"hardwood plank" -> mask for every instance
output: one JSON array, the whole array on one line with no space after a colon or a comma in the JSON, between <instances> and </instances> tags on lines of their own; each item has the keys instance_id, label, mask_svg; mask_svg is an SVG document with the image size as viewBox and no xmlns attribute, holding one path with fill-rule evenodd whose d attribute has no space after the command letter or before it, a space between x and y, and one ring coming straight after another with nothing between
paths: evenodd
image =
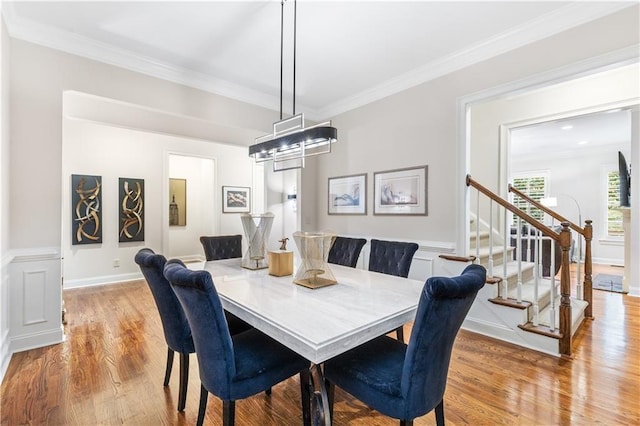
<instances>
[{"instance_id":1,"label":"hardwood plank","mask_svg":"<svg viewBox=\"0 0 640 426\"><path fill-rule=\"evenodd\" d=\"M0 424L51 424L80 425L109 424L145 425L192 425L196 421L200 385L196 358L192 354L186 410L183 414L176 411L178 382L177 358L169 387L163 388L166 347L159 317L146 283L139 281L128 283L65 291L65 302L68 310L66 327L67 341L61 344L18 353L13 356L1 388ZM619 294L594 290L594 321L586 321L574 338L574 360L567 361L461 330L454 346L445 398L445 417L449 425L468 424L640 424L640 403L637 396L640 386L640 299ZM296 377L275 386L271 397L261 394L236 403L237 425L301 425L299 383ZM336 388L335 425L397 425L396 421L370 409L341 390ZM205 425L221 425L221 402L210 395ZM436 416L431 412L415 421L414 425L434 425ZM614 273L618 271L601 268L597 272ZM407 325L404 332L409 335L411 327Z\"/></svg>"}]
</instances>

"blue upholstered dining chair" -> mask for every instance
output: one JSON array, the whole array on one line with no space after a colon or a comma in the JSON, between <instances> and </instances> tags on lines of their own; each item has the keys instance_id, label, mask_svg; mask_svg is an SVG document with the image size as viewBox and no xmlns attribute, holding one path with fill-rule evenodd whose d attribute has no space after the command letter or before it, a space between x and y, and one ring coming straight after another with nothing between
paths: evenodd
<instances>
[{"instance_id":1,"label":"blue upholstered dining chair","mask_svg":"<svg viewBox=\"0 0 640 426\"><path fill-rule=\"evenodd\" d=\"M183 308L191 328L197 355L201 382L201 394L197 424L201 425L204 420L209 391L223 401L223 425L233 425L235 417L235 401L269 389L274 385L296 374L300 374L303 421L304 425L310 425L309 361L254 328L235 335L230 335L221 302L209 272L188 270L180 260L169 260L165 266L164 274L172 286Z\"/></svg>"},{"instance_id":2,"label":"blue upholstered dining chair","mask_svg":"<svg viewBox=\"0 0 640 426\"><path fill-rule=\"evenodd\" d=\"M225 235L223 236L201 236L200 241L203 247L205 253L205 257L207 261L217 260L242 257L242 235Z\"/></svg>"},{"instance_id":3,"label":"blue upholstered dining chair","mask_svg":"<svg viewBox=\"0 0 640 426\"><path fill-rule=\"evenodd\" d=\"M417 243L389 241L372 239L370 253L368 270L406 278L408 276L414 254L419 247ZM404 342L403 326L396 328L397 339Z\"/></svg>"},{"instance_id":4,"label":"blue upholstered dining chair","mask_svg":"<svg viewBox=\"0 0 640 426\"><path fill-rule=\"evenodd\" d=\"M163 255L155 254L150 248L143 248L135 255L135 261L139 266L151 291L159 313L168 350L164 382L164 386L168 386L171 374L175 352L179 353L180 367L180 376L178 398L178 411L183 411L185 407L188 381L189 363L189 354L195 352L195 347L192 339L191 332L187 319L179 302L169 283L164 277L163 272L167 260ZM251 328L248 324L232 316L229 327L234 334Z\"/></svg>"},{"instance_id":5,"label":"blue upholstered dining chair","mask_svg":"<svg viewBox=\"0 0 640 426\"><path fill-rule=\"evenodd\" d=\"M328 262L331 263L355 268L363 247L366 243L366 239L360 238L350 238L337 236L334 241L328 255Z\"/></svg>"},{"instance_id":6,"label":"blue upholstered dining chair","mask_svg":"<svg viewBox=\"0 0 640 426\"><path fill-rule=\"evenodd\" d=\"M443 277L431 277L426 281L420 299L412 332L408 345L387 336L381 336L324 363L324 370L331 412L333 406L334 388L338 386L380 413L400 420L400 425L412 425L415 418L422 416L434 409L438 426L444 425L444 410L443 401L452 349L457 333L479 290L485 284L486 272L482 265L473 264L466 267L460 276L451 278Z\"/></svg>"}]
</instances>

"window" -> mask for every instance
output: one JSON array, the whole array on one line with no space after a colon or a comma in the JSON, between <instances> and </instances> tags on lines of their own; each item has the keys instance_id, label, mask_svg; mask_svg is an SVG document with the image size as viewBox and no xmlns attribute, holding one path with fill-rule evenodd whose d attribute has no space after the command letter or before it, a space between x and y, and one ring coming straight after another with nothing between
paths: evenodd
<instances>
[{"instance_id":1,"label":"window","mask_svg":"<svg viewBox=\"0 0 640 426\"><path fill-rule=\"evenodd\" d=\"M620 190L619 171L607 171L607 215L606 232L608 237L620 237L624 236L623 227L623 217L622 212L618 209L620 205Z\"/></svg>"},{"instance_id":2,"label":"window","mask_svg":"<svg viewBox=\"0 0 640 426\"><path fill-rule=\"evenodd\" d=\"M546 196L548 190L547 186L548 178L548 172L538 172L524 175L518 175L513 178L512 186L529 197L538 202ZM513 194L513 199L512 203L526 213L541 222L543 222L544 216L544 212L537 208L532 207L531 204L517 196ZM514 215L513 224L517 220Z\"/></svg>"}]
</instances>

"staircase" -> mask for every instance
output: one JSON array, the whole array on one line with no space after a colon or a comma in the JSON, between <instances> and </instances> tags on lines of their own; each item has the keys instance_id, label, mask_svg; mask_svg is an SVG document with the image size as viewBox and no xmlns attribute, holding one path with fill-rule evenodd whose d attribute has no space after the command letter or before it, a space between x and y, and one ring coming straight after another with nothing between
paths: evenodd
<instances>
[{"instance_id":1,"label":"staircase","mask_svg":"<svg viewBox=\"0 0 640 426\"><path fill-rule=\"evenodd\" d=\"M456 273L470 262L479 263L487 268L488 282L479 293L464 323L463 328L549 354L571 358L572 337L586 318L591 317L591 256L590 249L591 221L587 221L584 229L570 223L553 212L548 213L562 221L563 229L559 234L555 232L523 213L512 204L486 189L468 177L468 185L479 189L478 196L486 195L492 200L488 220L474 220L471 225L470 257L442 256L444 269ZM562 260L559 273L554 277L542 277L542 264L536 259L514 259L514 247L500 236L500 232L486 224L497 222L492 218L495 203L523 219L531 226L538 229L540 237L550 239L552 247L557 240L562 248ZM568 252L571 240L570 226L587 241L585 261L585 283L570 283ZM477 211L475 217L481 217ZM506 222L506 213L502 222ZM526 200L537 204L534 200Z\"/></svg>"},{"instance_id":2,"label":"staircase","mask_svg":"<svg viewBox=\"0 0 640 426\"><path fill-rule=\"evenodd\" d=\"M522 346L557 356L561 355L559 348L560 328L559 317L560 295L559 289L560 279L544 278L539 273L537 292L535 282L535 262L521 261L519 279L518 260L513 260L514 247L507 248L506 278L504 278L504 245L489 247L489 231L481 231L479 249L475 250L476 238L473 231L471 241L471 253L479 253L475 263L479 263L489 269L492 262L493 266L492 275L502 279L494 283L488 283L478 295L465 322L465 329L487 335ZM589 303L571 297L571 334L575 333L585 318L584 312Z\"/></svg>"}]
</instances>

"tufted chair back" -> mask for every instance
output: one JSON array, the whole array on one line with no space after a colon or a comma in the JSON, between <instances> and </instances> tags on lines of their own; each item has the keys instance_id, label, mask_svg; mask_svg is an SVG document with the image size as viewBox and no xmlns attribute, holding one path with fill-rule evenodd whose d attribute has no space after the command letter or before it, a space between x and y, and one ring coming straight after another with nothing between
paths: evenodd
<instances>
[{"instance_id":1,"label":"tufted chair back","mask_svg":"<svg viewBox=\"0 0 640 426\"><path fill-rule=\"evenodd\" d=\"M401 420L401 424L412 424L413 419L422 416L435 409L437 425L444 425L444 409L443 400L452 350L456 336L478 292L485 285L486 271L482 265L472 264L467 266L459 277L431 277L426 281L420 298L412 331L408 345L387 336L381 336L325 362L324 371L327 380L330 411L333 401L334 385L341 388L380 413Z\"/></svg>"},{"instance_id":2,"label":"tufted chair back","mask_svg":"<svg viewBox=\"0 0 640 426\"><path fill-rule=\"evenodd\" d=\"M135 261L139 266L148 284L159 312L167 345L175 352L184 353L191 353L195 352L194 346L189 325L182 307L170 285L163 275L163 270L166 263L166 258L159 254L155 254L150 248L143 248L135 255Z\"/></svg>"},{"instance_id":3,"label":"tufted chair back","mask_svg":"<svg viewBox=\"0 0 640 426\"><path fill-rule=\"evenodd\" d=\"M193 327L197 350L201 382L208 390L227 400L231 399L229 393L229 383L236 373L236 367L232 341L222 305L212 280L210 273L204 270L194 271L187 269L180 260L171 260L166 264L164 273L172 286L187 314Z\"/></svg>"},{"instance_id":4,"label":"tufted chair back","mask_svg":"<svg viewBox=\"0 0 640 426\"><path fill-rule=\"evenodd\" d=\"M480 289L484 286L486 279L486 271L483 266L476 264L467 265L459 277L432 277L428 279L423 289L406 353L401 380L401 390L406 402L404 418L414 418L427 413L443 399L453 345L457 334Z\"/></svg>"},{"instance_id":5,"label":"tufted chair back","mask_svg":"<svg viewBox=\"0 0 640 426\"><path fill-rule=\"evenodd\" d=\"M376 272L403 277L408 277L409 272L413 257L419 246L415 243L387 241L372 239L369 261L369 270Z\"/></svg>"},{"instance_id":6,"label":"tufted chair back","mask_svg":"<svg viewBox=\"0 0 640 426\"><path fill-rule=\"evenodd\" d=\"M360 238L339 237L336 237L328 255L328 262L331 263L351 267L355 267L359 258L359 256L363 247L366 243L366 239Z\"/></svg>"},{"instance_id":7,"label":"tufted chair back","mask_svg":"<svg viewBox=\"0 0 640 426\"><path fill-rule=\"evenodd\" d=\"M242 235L227 235L225 236L200 236L200 242L202 243L207 261L242 257Z\"/></svg>"}]
</instances>

